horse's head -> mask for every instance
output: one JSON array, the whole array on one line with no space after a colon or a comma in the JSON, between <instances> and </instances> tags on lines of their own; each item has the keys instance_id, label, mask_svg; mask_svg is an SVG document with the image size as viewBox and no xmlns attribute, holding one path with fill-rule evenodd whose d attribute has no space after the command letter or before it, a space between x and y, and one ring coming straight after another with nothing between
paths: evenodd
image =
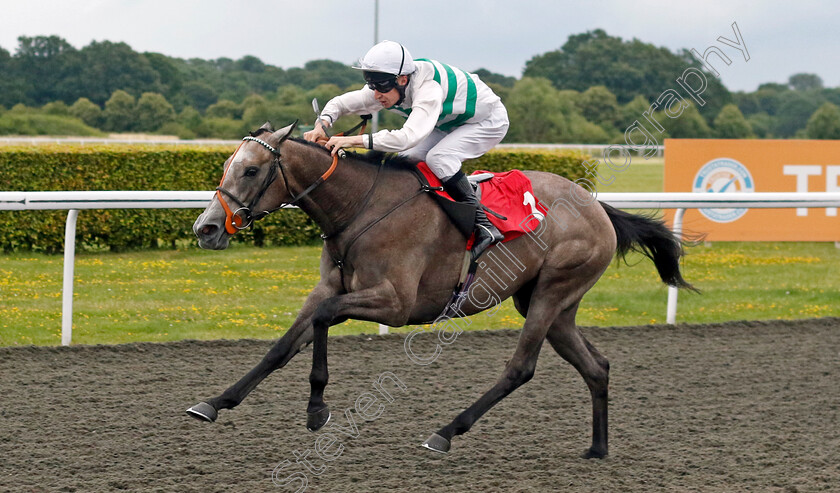
<instances>
[{"instance_id":1,"label":"horse's head","mask_svg":"<svg viewBox=\"0 0 840 493\"><path fill-rule=\"evenodd\" d=\"M280 146L290 135L296 126L297 122L274 132L268 122L250 137L246 137L236 150L225 162L223 177L215 195L209 205L194 223L193 230L197 237L202 248L219 250L227 248L231 236L239 230L247 228L254 220L259 219L288 201L288 193L282 180L276 180L283 172L281 165Z\"/></svg>"}]
</instances>

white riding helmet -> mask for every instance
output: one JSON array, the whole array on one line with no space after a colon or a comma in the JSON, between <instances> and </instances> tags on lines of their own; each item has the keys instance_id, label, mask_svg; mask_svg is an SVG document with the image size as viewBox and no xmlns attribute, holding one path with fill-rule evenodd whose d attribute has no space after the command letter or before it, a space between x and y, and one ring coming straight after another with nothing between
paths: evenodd
<instances>
[{"instance_id":1,"label":"white riding helmet","mask_svg":"<svg viewBox=\"0 0 840 493\"><path fill-rule=\"evenodd\" d=\"M399 43L392 41L385 40L372 47L359 61L359 66L354 68L369 72L375 72L386 73L394 75L407 75L415 72L415 66L411 54Z\"/></svg>"}]
</instances>

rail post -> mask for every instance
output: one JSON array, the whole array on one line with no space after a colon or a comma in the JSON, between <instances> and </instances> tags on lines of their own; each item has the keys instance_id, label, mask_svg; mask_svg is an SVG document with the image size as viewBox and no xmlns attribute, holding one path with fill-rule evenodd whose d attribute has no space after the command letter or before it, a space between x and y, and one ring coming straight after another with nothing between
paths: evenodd
<instances>
[{"instance_id":1,"label":"rail post","mask_svg":"<svg viewBox=\"0 0 840 493\"><path fill-rule=\"evenodd\" d=\"M67 216L65 232L64 259L63 294L62 301L62 346L69 346L71 343L72 333L73 313L72 309L73 301L74 269L76 226L79 210L75 209L70 209Z\"/></svg>"},{"instance_id":2,"label":"rail post","mask_svg":"<svg viewBox=\"0 0 840 493\"><path fill-rule=\"evenodd\" d=\"M676 319L678 295L679 288L670 286L668 288L667 308L666 317L666 323L671 324L675 324ZM676 210L672 231L679 242L682 238L682 225L683 219L686 209L682 208Z\"/></svg>"}]
</instances>

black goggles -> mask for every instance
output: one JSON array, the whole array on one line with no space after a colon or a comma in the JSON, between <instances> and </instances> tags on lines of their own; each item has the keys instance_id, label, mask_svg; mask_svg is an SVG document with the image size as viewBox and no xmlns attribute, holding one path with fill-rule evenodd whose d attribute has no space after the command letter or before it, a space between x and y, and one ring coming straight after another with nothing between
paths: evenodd
<instances>
[{"instance_id":1,"label":"black goggles","mask_svg":"<svg viewBox=\"0 0 840 493\"><path fill-rule=\"evenodd\" d=\"M367 86L371 89L383 93L389 92L397 86L397 78L395 75L389 74L370 72L366 72L364 75Z\"/></svg>"}]
</instances>

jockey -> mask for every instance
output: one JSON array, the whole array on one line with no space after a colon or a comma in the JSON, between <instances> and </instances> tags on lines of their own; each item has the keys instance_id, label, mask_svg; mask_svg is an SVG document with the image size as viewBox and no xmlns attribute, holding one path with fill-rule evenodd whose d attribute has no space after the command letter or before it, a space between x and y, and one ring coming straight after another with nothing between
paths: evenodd
<instances>
[{"instance_id":1,"label":"jockey","mask_svg":"<svg viewBox=\"0 0 840 493\"><path fill-rule=\"evenodd\" d=\"M359 147L388 152L397 152L406 157L425 161L431 170L441 181L446 191L454 200L476 206L476 238L472 253L475 259L489 246L502 240L503 236L489 220L477 200L472 187L461 170L462 160L479 157L499 143L506 134L509 124L507 112L499 97L475 75L433 60L423 59L413 60L409 52L398 42L382 41L369 50L356 68L363 70L366 87L333 98L325 105L313 130L305 133L304 138L309 141L326 139L325 128L331 127L341 116L349 114L369 114L385 108L398 113L407 119L401 129L383 130L373 134L330 138L325 145L334 153L344 147Z\"/></svg>"}]
</instances>

